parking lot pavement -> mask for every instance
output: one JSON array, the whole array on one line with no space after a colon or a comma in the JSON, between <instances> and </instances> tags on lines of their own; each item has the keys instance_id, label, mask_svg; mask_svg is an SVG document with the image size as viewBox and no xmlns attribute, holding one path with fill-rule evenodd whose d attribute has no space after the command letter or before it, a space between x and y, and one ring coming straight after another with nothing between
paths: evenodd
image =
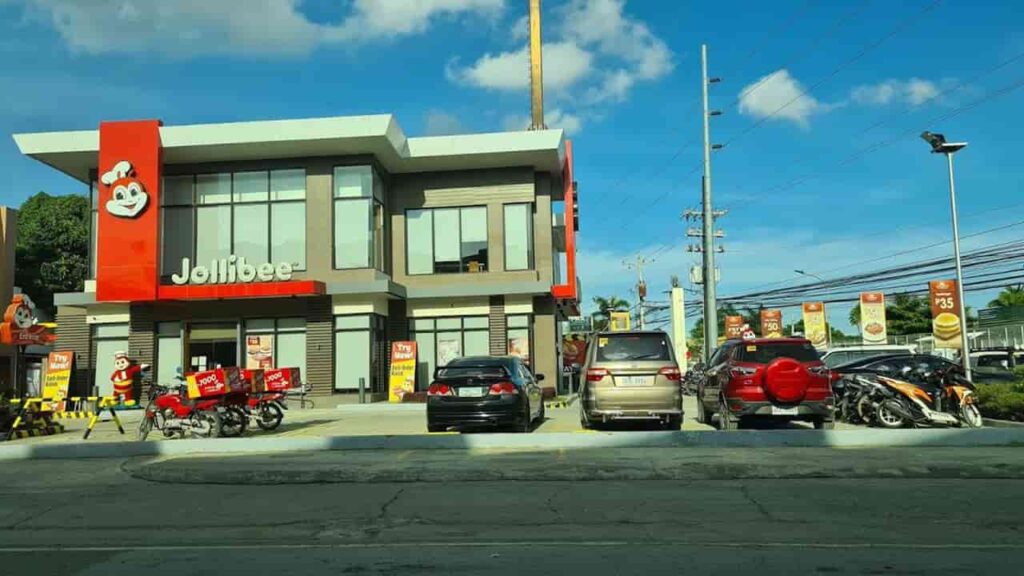
<instances>
[{"instance_id":1,"label":"parking lot pavement","mask_svg":"<svg viewBox=\"0 0 1024 576\"><path fill-rule=\"evenodd\" d=\"M337 408L299 409L294 407L285 412L285 418L279 430L267 432L252 426L247 435L290 437L391 435L426 434L425 405L405 405L372 404L368 405L348 405ZM142 414L142 410L126 410L118 413L125 427L125 434L121 435L108 416L96 424L89 440L82 440L82 435L87 425L87 420L63 420L66 431L58 435L13 440L19 443L42 444L73 442L105 442L135 439L135 432ZM568 406L547 409L545 420L535 426L534 433L585 432L580 426L578 401ZM688 431L713 430L713 425L700 423L695 420L696 398L684 395L684 420L682 429ZM641 421L617 424L608 428L615 431L657 430L657 425ZM788 423L773 427L783 429L810 429L809 423ZM162 441L164 437L155 430L148 438L153 441ZM837 429L855 429L859 427L837 422Z\"/></svg>"}]
</instances>

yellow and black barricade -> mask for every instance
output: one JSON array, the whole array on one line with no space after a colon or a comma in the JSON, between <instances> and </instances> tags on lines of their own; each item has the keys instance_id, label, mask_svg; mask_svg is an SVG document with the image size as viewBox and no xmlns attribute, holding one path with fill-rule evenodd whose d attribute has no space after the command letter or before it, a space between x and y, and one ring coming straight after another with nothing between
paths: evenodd
<instances>
[{"instance_id":1,"label":"yellow and black barricade","mask_svg":"<svg viewBox=\"0 0 1024 576\"><path fill-rule=\"evenodd\" d=\"M124 428L116 412L116 407L135 405L134 401L121 402L118 397L87 396L85 397L50 398L35 397L11 400L11 404L18 407L16 418L7 433L6 440L16 437L36 436L63 432L63 425L53 420L84 419L90 420L82 439L88 439L100 416L105 410L109 412L120 433L125 434Z\"/></svg>"}]
</instances>

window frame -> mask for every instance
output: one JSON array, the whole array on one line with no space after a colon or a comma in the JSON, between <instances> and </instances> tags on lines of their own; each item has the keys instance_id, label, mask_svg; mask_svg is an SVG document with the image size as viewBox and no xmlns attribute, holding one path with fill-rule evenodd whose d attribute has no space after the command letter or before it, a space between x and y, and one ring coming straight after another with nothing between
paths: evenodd
<instances>
[{"instance_id":1,"label":"window frame","mask_svg":"<svg viewBox=\"0 0 1024 576\"><path fill-rule=\"evenodd\" d=\"M491 333L491 327L488 315L467 315L465 316L449 316L409 317L407 326L408 330L409 340L416 341L417 334L430 334L433 342L434 356L432 363L435 371L441 367L438 363L438 334L459 331L460 358L468 357L465 353L466 347L465 332L487 333L489 344ZM484 328L466 328L466 318L482 318L488 323ZM438 320L459 320L459 328L438 328ZM428 374L425 382L421 382L417 372L417 391L426 390L434 374ZM417 321L432 321L432 327L421 329L415 327ZM417 365L421 361L417 358Z\"/></svg>"},{"instance_id":2,"label":"window frame","mask_svg":"<svg viewBox=\"0 0 1024 576\"><path fill-rule=\"evenodd\" d=\"M487 204L469 204L471 205L439 206L427 208L406 208L403 214L405 243L405 275L410 276L424 276L464 274L477 274L486 273L492 270L491 266L492 262L490 246L490 212ZM459 270L455 272L439 272L435 269L437 264L436 253L436 235L434 231L434 213L439 210L456 210L458 214L458 239L460 255ZM463 269L461 253L463 248L462 233L463 210L482 209L484 214L484 228L487 232L485 242L488 257L484 271L472 272ZM432 272L426 273L414 273L410 272L409 246L410 248L409 217L409 212L429 212L431 216L431 229L430 236L432 260Z\"/></svg>"},{"instance_id":3,"label":"window frame","mask_svg":"<svg viewBox=\"0 0 1024 576\"><path fill-rule=\"evenodd\" d=\"M369 349L370 356L367 360L370 380L367 384L366 392L373 394L387 391L387 376L382 373L382 369L387 367L388 361L386 355L382 358L377 355L376 347L382 345L390 343L387 333L387 317L371 311L371 313L343 314L333 314L331 326L331 394L358 394L358 385L354 388L337 388L338 369L337 360L337 333L349 333L364 332L369 341ZM337 324L339 318L366 318L366 326L338 328Z\"/></svg>"},{"instance_id":4,"label":"window frame","mask_svg":"<svg viewBox=\"0 0 1024 576\"><path fill-rule=\"evenodd\" d=\"M534 313L528 313L526 314L506 314L505 318L506 334L506 344L505 342L506 353L511 355L511 351L508 349L510 344L509 333L513 330L526 330L529 354L525 359L515 356L521 359L529 371L534 365ZM526 318L526 326L512 326L510 322L512 318Z\"/></svg>"},{"instance_id":5,"label":"window frame","mask_svg":"<svg viewBox=\"0 0 1024 576\"><path fill-rule=\"evenodd\" d=\"M385 272L386 251L385 246L386 236L385 232L387 217L385 206L386 192L386 183L375 163L360 163L356 164L341 164L332 166L330 191L331 209L331 270L362 270L373 269ZM336 216L338 202L364 202L369 200L368 221L368 229L370 244L367 248L367 266L339 266L337 259L337 233ZM346 168L369 168L371 173L369 196L336 196L337 186L337 170Z\"/></svg>"},{"instance_id":6,"label":"window frame","mask_svg":"<svg viewBox=\"0 0 1024 576\"><path fill-rule=\"evenodd\" d=\"M265 206L267 211L266 258L265 262L256 262L252 264L273 263L274 217L274 206L286 204L302 204L304 216L308 198L308 172L305 166L283 166L274 168L260 169L241 169L226 171L207 171L179 174L164 174L161 180L162 187L167 178L190 178L192 183L190 199L190 203L167 203L167 195L161 195L160 212L161 237L160 242L160 260L161 282L169 283L171 274L162 274L165 267L164 256L164 212L166 208L176 209L189 208L191 215L191 243L189 255L193 265L206 264L197 262L198 238L198 212L200 208L228 206L230 213L230 224L229 229L230 245L229 254L235 254L235 206ZM236 199L235 182L235 175L243 173L266 173L267 193L266 198L258 201L240 201ZM198 204L198 181L200 176L225 174L229 176L230 188L227 201ZM294 198L275 200L272 196L272 186L273 172L302 171L304 191L303 198ZM301 265L291 262L294 271L299 272L308 270L308 244L306 236L306 223L304 218L303 227L303 256Z\"/></svg>"},{"instance_id":7,"label":"window frame","mask_svg":"<svg viewBox=\"0 0 1024 576\"><path fill-rule=\"evenodd\" d=\"M502 228L503 250L503 262L505 271L530 271L536 269L535 254L534 228L535 208L535 202L518 202L516 203L507 203L502 205ZM527 266L524 268L513 268L509 267L509 249L507 219L509 207L527 206L526 216L527 236Z\"/></svg>"}]
</instances>

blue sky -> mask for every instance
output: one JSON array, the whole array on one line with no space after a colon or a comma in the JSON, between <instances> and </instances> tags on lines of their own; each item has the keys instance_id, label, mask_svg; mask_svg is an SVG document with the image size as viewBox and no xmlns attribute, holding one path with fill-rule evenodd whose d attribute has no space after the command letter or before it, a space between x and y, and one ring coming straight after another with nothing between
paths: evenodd
<instances>
[{"instance_id":1,"label":"blue sky","mask_svg":"<svg viewBox=\"0 0 1024 576\"><path fill-rule=\"evenodd\" d=\"M857 262L949 238L945 166L913 135L927 128L972 143L957 159L962 227L965 235L1023 219L1020 121L1024 90L1011 89L992 100L989 95L1020 80L1024 66L1024 15L1009 2L932 0L835 2L809 0L691 2L622 0L544 1L546 100L549 126L568 129L575 142L581 194L580 274L587 295L628 295L633 276L620 265L624 257L657 254L648 269L653 294L667 288L671 273L685 278L693 257L684 251L686 226L678 214L700 202L699 46L709 43L712 74L724 80L712 88L714 141L729 144L714 156L714 189L718 205L730 211L720 223L726 234L720 293L728 295L791 279L795 267L828 276L947 254L948 245L857 266ZM413 1L252 0L246 4L195 0L0 0L0 88L7 97L0 109L0 133L95 128L100 120L157 117L169 124L394 112L408 135L519 129L526 124L525 0L431 0ZM0 139L0 204L16 205L38 189L57 194L82 193L82 185L19 155L10 137ZM968 239L964 248L1020 238L1023 225ZM970 304L984 305L991 293L968 296ZM849 331L841 319L850 306L843 305L832 320Z\"/></svg>"}]
</instances>

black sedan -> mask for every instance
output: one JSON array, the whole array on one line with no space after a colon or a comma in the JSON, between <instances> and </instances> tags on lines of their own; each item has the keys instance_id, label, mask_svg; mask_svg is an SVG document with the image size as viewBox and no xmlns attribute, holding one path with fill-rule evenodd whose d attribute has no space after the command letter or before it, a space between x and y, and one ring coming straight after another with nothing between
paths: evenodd
<instances>
[{"instance_id":1,"label":"black sedan","mask_svg":"<svg viewBox=\"0 0 1024 576\"><path fill-rule=\"evenodd\" d=\"M838 374L860 370L871 370L886 373L899 373L905 366L915 370L922 368L927 371L946 370L960 365L945 358L936 355L926 354L886 354L867 358L861 359L834 367L832 371ZM992 370L976 369L972 371L972 380L981 383L987 383L1013 380L1013 374L1009 372L1000 372Z\"/></svg>"},{"instance_id":2,"label":"black sedan","mask_svg":"<svg viewBox=\"0 0 1024 576\"><path fill-rule=\"evenodd\" d=\"M539 384L545 377L541 374L534 376L519 357L471 356L457 359L435 371L435 377L428 390L427 409L427 427L430 432L446 431L451 428L461 429L487 427L492 428L508 428L518 432L529 432L534 421L542 421L544 417L543 391Z\"/></svg>"}]
</instances>

